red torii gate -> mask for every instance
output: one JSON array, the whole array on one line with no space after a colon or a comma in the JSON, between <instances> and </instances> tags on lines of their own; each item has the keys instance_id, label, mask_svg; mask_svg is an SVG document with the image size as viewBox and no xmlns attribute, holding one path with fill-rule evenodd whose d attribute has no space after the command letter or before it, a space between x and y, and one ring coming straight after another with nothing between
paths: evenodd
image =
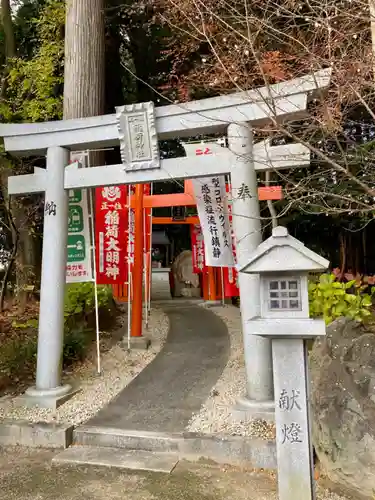
<instances>
[{"instance_id":1,"label":"red torii gate","mask_svg":"<svg viewBox=\"0 0 375 500\"><path fill-rule=\"evenodd\" d=\"M135 223L134 228L135 237L134 250L134 263L132 273L133 283L143 283L143 278L144 226L144 210L148 209L164 207L185 206L196 206L196 202L191 181L186 180L184 184L184 193L179 193L160 195L144 195L144 186L141 184L136 185L135 195L130 197L130 208L134 210L134 219ZM203 296L205 300L214 301L221 297L221 277L216 268L207 267L207 275L203 273ZM142 319L143 291L142 286L134 287L132 301L132 320L131 337L142 337ZM282 191L281 186L274 186L270 187L258 187L259 201L274 200L278 200L282 199ZM199 218L196 216L191 216L182 221L176 221L169 217L152 217L152 224L199 224ZM126 284L122 285L113 285L113 293L117 300L122 301L128 301L128 290ZM146 274L146 287L148 287L151 276L151 267Z\"/></svg>"}]
</instances>

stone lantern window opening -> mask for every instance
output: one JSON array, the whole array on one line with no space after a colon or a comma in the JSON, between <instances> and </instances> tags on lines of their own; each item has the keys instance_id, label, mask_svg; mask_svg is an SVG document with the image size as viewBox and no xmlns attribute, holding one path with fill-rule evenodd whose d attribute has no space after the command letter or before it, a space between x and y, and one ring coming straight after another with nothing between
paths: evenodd
<instances>
[{"instance_id":1,"label":"stone lantern window opening","mask_svg":"<svg viewBox=\"0 0 375 500\"><path fill-rule=\"evenodd\" d=\"M308 281L308 274L304 272L294 271L281 271L277 272L265 272L260 276L261 286L261 317L272 319L283 319L309 318Z\"/></svg>"},{"instance_id":2,"label":"stone lantern window opening","mask_svg":"<svg viewBox=\"0 0 375 500\"><path fill-rule=\"evenodd\" d=\"M301 283L299 277L287 277L280 279L271 278L266 281L268 285L268 307L270 311L294 311L302 309L301 290Z\"/></svg>"}]
</instances>

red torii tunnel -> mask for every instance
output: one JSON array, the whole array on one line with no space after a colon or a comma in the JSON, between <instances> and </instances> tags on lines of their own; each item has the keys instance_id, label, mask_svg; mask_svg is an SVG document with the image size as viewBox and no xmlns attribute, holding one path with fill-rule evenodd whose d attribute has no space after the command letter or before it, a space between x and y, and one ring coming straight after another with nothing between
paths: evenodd
<instances>
[{"instance_id":1,"label":"red torii tunnel","mask_svg":"<svg viewBox=\"0 0 375 500\"><path fill-rule=\"evenodd\" d=\"M133 277L132 276L133 283L143 283L143 271L144 261L143 257L144 209L148 209L164 207L187 206L196 206L196 201L194 196L192 182L187 179L184 184L184 193L180 193L160 195L145 195L144 190L142 185L137 185L135 195L130 198L130 206L134 211L135 225L134 230L135 235ZM213 301L222 299L222 286L220 269L211 267L207 267L207 271L202 276L202 280L203 296L204 300ZM132 320L131 337L142 337L142 317L143 295L142 285L134 288L132 300ZM278 200L282 199L282 191L281 186L274 186L270 187L258 187L259 201L274 200ZM183 220L174 220L170 217L152 217L152 224L184 224L195 225L199 224L199 218L196 216L187 217ZM116 299L123 302L128 300L128 288L126 284L121 285L113 285L113 292ZM150 287L151 271L151 267L146 274L146 287Z\"/></svg>"}]
</instances>

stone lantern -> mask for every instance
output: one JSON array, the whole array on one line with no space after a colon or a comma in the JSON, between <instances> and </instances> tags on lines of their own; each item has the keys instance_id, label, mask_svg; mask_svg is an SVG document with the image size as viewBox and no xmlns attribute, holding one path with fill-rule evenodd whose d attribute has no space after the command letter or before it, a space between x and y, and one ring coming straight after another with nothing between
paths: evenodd
<instances>
[{"instance_id":1,"label":"stone lantern","mask_svg":"<svg viewBox=\"0 0 375 500\"><path fill-rule=\"evenodd\" d=\"M275 402L276 435L278 470L279 496L280 500L311 500L315 498L310 421L309 420L309 383L307 361L307 349L306 340L325 334L325 324L323 319L309 319L308 276L311 272L324 271L329 265L328 261L309 249L298 240L289 235L286 227L278 227L273 230L272 236L258 246L246 265L239 269L240 272L260 275L261 294L261 315L250 320L249 330L255 335L271 338L272 348Z\"/></svg>"}]
</instances>

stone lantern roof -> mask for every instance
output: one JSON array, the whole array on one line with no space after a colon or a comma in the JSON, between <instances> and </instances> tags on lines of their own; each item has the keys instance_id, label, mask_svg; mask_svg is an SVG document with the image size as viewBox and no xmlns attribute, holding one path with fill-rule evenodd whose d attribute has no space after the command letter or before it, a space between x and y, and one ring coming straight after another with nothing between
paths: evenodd
<instances>
[{"instance_id":1,"label":"stone lantern roof","mask_svg":"<svg viewBox=\"0 0 375 500\"><path fill-rule=\"evenodd\" d=\"M323 271L329 267L329 261L306 247L303 243L289 234L286 227L279 226L273 229L272 236L260 244L256 250L250 257L248 263L244 266L238 268L238 271L251 274L274 273L294 273L298 272L301 273Z\"/></svg>"}]
</instances>

